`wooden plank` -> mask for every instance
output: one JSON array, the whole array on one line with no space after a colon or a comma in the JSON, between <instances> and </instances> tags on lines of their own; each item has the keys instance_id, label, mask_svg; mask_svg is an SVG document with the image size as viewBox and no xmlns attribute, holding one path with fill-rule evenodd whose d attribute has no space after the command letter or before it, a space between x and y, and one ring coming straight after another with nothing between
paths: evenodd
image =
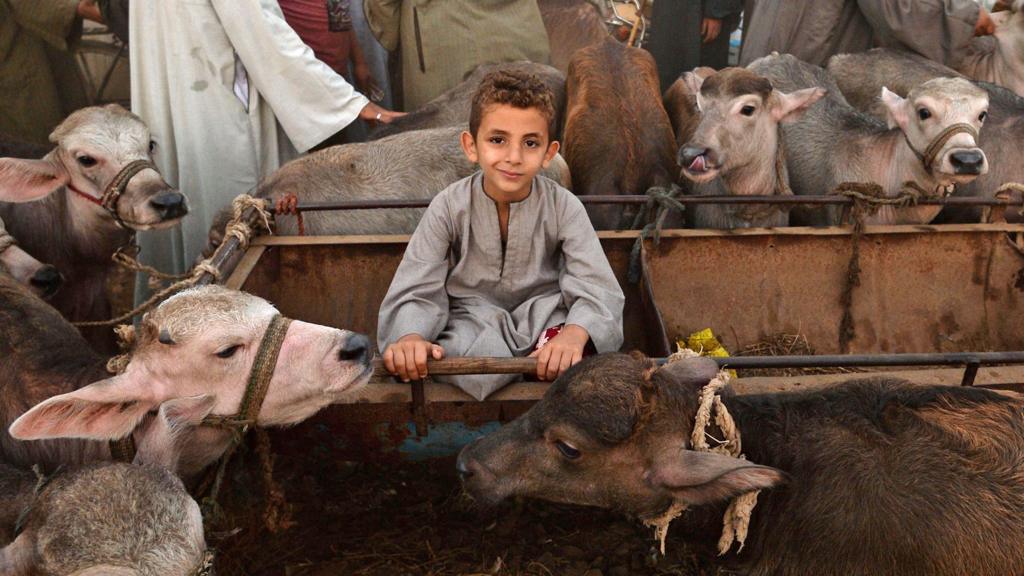
<instances>
[{"instance_id":1,"label":"wooden plank","mask_svg":"<svg viewBox=\"0 0 1024 576\"><path fill-rule=\"evenodd\" d=\"M245 282L263 254L266 249L265 245L256 245L253 243L247 250L224 285L228 288L239 290Z\"/></svg>"},{"instance_id":2,"label":"wooden plank","mask_svg":"<svg viewBox=\"0 0 1024 576\"><path fill-rule=\"evenodd\" d=\"M781 228L750 228L726 230L694 229L669 229L662 232L662 238L736 237L741 236L850 236L851 227L783 227ZM288 236L274 235L260 236L253 240L252 245L270 246L275 245L368 244L382 244L407 243L410 235L339 235L317 236ZM1024 233L1024 224L1013 224L1001 223L995 224L902 225L870 226L865 227L865 234L874 235L980 232L984 233L1001 232L1011 232ZM635 239L639 234L638 230L626 231L599 231L598 236L602 239Z\"/></svg>"},{"instance_id":3,"label":"wooden plank","mask_svg":"<svg viewBox=\"0 0 1024 576\"><path fill-rule=\"evenodd\" d=\"M809 390L825 387L853 379L871 377L889 377L905 379L916 385L959 385L964 370L959 368L929 369L799 376L737 378L730 383L737 394L770 393ZM340 402L346 404L371 403L412 403L411 384L382 381L375 381L350 395ZM980 367L975 386L998 388L1015 387L1024 389L1024 366ZM486 401L535 401L541 398L550 384L542 382L522 382L506 386L489 397ZM438 402L477 402L474 398L452 385L432 382L425 385L425 396L427 403Z\"/></svg>"}]
</instances>

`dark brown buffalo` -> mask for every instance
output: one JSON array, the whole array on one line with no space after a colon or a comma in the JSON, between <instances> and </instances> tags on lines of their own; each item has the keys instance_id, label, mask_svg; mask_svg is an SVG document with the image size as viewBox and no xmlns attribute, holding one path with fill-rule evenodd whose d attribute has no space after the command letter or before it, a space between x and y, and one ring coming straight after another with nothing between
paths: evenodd
<instances>
[{"instance_id":1,"label":"dark brown buffalo","mask_svg":"<svg viewBox=\"0 0 1024 576\"><path fill-rule=\"evenodd\" d=\"M622 195L645 194L651 187L667 187L673 182L675 171L675 144L671 126L662 102L655 62L647 51L626 46L606 36L601 42L577 51L570 64L566 87L568 100L563 142L563 153L573 179L573 191L578 195ZM621 210L605 208L589 211L596 228L613 228L619 225Z\"/></svg>"},{"instance_id":2,"label":"dark brown buffalo","mask_svg":"<svg viewBox=\"0 0 1024 576\"><path fill-rule=\"evenodd\" d=\"M72 321L106 320L111 317L111 307L106 292L106 282L112 266L111 258L117 249L128 244L137 230L169 228L177 224L187 212L186 196L169 186L154 168L145 168L132 176L114 209L121 223L96 202L107 186L126 165L137 160L150 160L153 143L148 128L140 118L117 105L79 109L61 123L50 136L56 147L40 159L0 158L0 215L10 233L29 254L56 267L65 279L65 286L52 300L53 305ZM110 353L117 351L110 328L86 329L87 340L99 350Z\"/></svg>"},{"instance_id":3,"label":"dark brown buffalo","mask_svg":"<svg viewBox=\"0 0 1024 576\"><path fill-rule=\"evenodd\" d=\"M734 549L721 559L727 567L748 575L801 576L822 575L985 576L1024 574L1024 432L1024 401L987 390L966 387L916 386L891 378L855 380L816 391L738 396L726 390L721 397L739 428L745 460L688 449L700 391L718 369L710 359L684 360L656 370L648 359L609 353L583 361L561 376L530 411L506 427L463 448L457 464L467 492L486 505L517 495L618 509L648 522L681 505L691 507L669 531L711 545L719 539L726 502L738 494L761 489L743 550ZM707 434L722 439L721 431L713 426Z\"/></svg>"},{"instance_id":4,"label":"dark brown buffalo","mask_svg":"<svg viewBox=\"0 0 1024 576\"><path fill-rule=\"evenodd\" d=\"M566 74L571 60L578 50L603 41L609 34L604 18L593 2L586 0L538 0L538 5L549 38L551 65Z\"/></svg>"}]
</instances>

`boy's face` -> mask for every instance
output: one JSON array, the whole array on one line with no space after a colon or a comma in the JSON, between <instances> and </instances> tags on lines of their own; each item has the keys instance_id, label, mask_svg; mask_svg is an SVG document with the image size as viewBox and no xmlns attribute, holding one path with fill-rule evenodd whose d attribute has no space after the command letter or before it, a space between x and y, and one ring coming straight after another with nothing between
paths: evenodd
<instances>
[{"instance_id":1,"label":"boy's face","mask_svg":"<svg viewBox=\"0 0 1024 576\"><path fill-rule=\"evenodd\" d=\"M484 111L476 136L466 132L462 132L461 143L469 161L480 164L484 177L485 190L494 200L517 201L529 195L533 178L542 168L546 168L559 149L558 142L549 142L548 123L544 116L535 108L518 108L503 104L493 104Z\"/></svg>"}]
</instances>

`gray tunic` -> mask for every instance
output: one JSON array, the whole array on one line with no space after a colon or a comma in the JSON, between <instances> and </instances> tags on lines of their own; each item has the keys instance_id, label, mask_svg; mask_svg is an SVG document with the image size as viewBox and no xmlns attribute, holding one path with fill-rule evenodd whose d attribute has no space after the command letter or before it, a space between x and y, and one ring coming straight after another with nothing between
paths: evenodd
<instances>
[{"instance_id":1,"label":"gray tunic","mask_svg":"<svg viewBox=\"0 0 1024 576\"><path fill-rule=\"evenodd\" d=\"M621 345L624 297L581 202L567 190L543 176L535 176L529 197L510 206L507 243L503 254L496 203L483 192L481 172L450 185L434 198L414 233L379 312L378 339L379 349L413 332L444 347L447 356L523 356L529 354L545 328L565 322L585 328L598 352L617 351ZM513 375L480 375L451 378L453 383L480 400L517 377Z\"/></svg>"},{"instance_id":2,"label":"gray tunic","mask_svg":"<svg viewBox=\"0 0 1024 576\"><path fill-rule=\"evenodd\" d=\"M972 0L756 0L752 13L746 16L745 33L740 62L743 66L774 51L792 54L803 61L822 66L835 54L861 52L876 46L903 48L954 68L972 38L979 13L979 5Z\"/></svg>"}]
</instances>

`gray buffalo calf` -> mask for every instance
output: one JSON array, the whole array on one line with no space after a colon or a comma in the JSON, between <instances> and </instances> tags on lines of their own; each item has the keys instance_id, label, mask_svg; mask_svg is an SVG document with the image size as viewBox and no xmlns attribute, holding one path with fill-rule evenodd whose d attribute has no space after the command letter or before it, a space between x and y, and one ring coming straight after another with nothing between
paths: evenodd
<instances>
[{"instance_id":1,"label":"gray buffalo calf","mask_svg":"<svg viewBox=\"0 0 1024 576\"><path fill-rule=\"evenodd\" d=\"M0 218L4 219L10 232L28 253L56 267L66 277L66 286L53 300L53 305L72 321L105 320L111 316L105 285L115 251L130 242L135 230L165 228L175 225L188 212L185 197L165 182L150 161L152 142L148 127L136 116L116 105L80 109L63 121L49 137L57 146L40 160L0 158ZM114 352L113 339L109 329L87 329L87 339L103 351ZM104 194L108 189L121 194Z\"/></svg>"},{"instance_id":2,"label":"gray buffalo calf","mask_svg":"<svg viewBox=\"0 0 1024 576\"><path fill-rule=\"evenodd\" d=\"M433 128L449 127L468 128L472 99L482 79L491 72L497 70L513 70L531 73L541 79L553 93L556 110L556 126L560 126L565 100L565 78L563 73L548 65L524 61L495 64L482 64L472 71L461 83L407 115L394 119L391 123L382 125L371 133L371 141L403 132ZM556 140L558 135L552 135Z\"/></svg>"},{"instance_id":3,"label":"gray buffalo calf","mask_svg":"<svg viewBox=\"0 0 1024 576\"><path fill-rule=\"evenodd\" d=\"M740 494L760 489L743 548L721 558L727 568L753 576L818 576L898 574L902 576L999 576L1024 573L1024 550L1018 540L1024 526L1024 401L990 391L964 387L921 387L893 379L855 380L817 391L737 396L726 387L719 397L734 420L745 459L692 450L691 439L701 391L718 370L710 359L686 359L658 369L648 359L609 353L585 360L567 371L528 412L504 428L463 448L457 463L466 491L485 505L518 495L620 510L653 524L682 508L689 508L670 531L716 550L727 501ZM725 437L714 424L705 433L716 439Z\"/></svg>"},{"instance_id":4,"label":"gray buffalo calf","mask_svg":"<svg viewBox=\"0 0 1024 576\"><path fill-rule=\"evenodd\" d=\"M904 98L884 88L879 92L887 112L887 124L856 111L843 97L831 76L819 67L804 63L789 55L763 57L750 65L749 70L770 80L776 90L791 92L812 87L827 89L828 95L813 106L798 120L782 127L791 190L798 195L827 195L843 182L879 184L885 197L897 197L908 184L921 196L944 196L952 193L954 185L969 182L988 171L988 162L977 142L977 132L985 121L989 102L987 94L963 79L935 79L917 87ZM877 213L865 219L870 224L910 224L930 222L940 210L938 206L882 207ZM825 225L838 223L839 210L802 208L791 211L791 223Z\"/></svg>"},{"instance_id":5,"label":"gray buffalo calf","mask_svg":"<svg viewBox=\"0 0 1024 576\"><path fill-rule=\"evenodd\" d=\"M936 78L951 78L960 76L956 71L916 55L885 49L875 49L864 53L836 55L829 61L828 70L852 106L865 113L884 118L885 111L878 100L877 95L883 85L899 95L906 95L917 86ZM989 161L989 171L970 182L957 185L955 196L991 198L1005 182L1024 182L1024 164L1020 160L1020 143L1024 141L1024 99L1005 88L982 82L976 82L977 86L985 91L989 98L989 118L981 128L979 144ZM982 216L982 209L973 207L946 207L936 221L949 222L978 222ZM1020 220L1020 214L1014 210L1007 213L1007 220Z\"/></svg>"},{"instance_id":6,"label":"gray buffalo calf","mask_svg":"<svg viewBox=\"0 0 1024 576\"><path fill-rule=\"evenodd\" d=\"M347 144L328 148L287 163L260 183L254 195L276 202L292 194L299 202L397 200L430 199L449 185L474 173L478 168L466 158L458 138L465 127L448 127L400 133L374 142ZM357 234L412 234L425 209L383 209L351 211L320 211L303 214L305 233L311 235ZM218 215L210 229L208 245L202 253L208 257L222 242L224 227L231 217L230 210L225 210ZM567 188L571 188L571 179L564 160L558 155L542 173ZM288 235L298 234L297 218L279 215L276 219L277 233Z\"/></svg>"},{"instance_id":7,"label":"gray buffalo calf","mask_svg":"<svg viewBox=\"0 0 1024 576\"><path fill-rule=\"evenodd\" d=\"M192 576L204 565L206 549L199 506L188 495L179 479L162 467L124 464L101 464L59 474L40 482L35 475L0 465L0 521L11 521L2 512L16 502L19 533L15 539L0 551L0 574L7 576ZM0 526L0 535L9 526Z\"/></svg>"},{"instance_id":8,"label":"gray buffalo calf","mask_svg":"<svg viewBox=\"0 0 1024 576\"><path fill-rule=\"evenodd\" d=\"M742 68L730 68L719 73L706 69L689 72L675 82L666 93L666 100L676 133L679 149L677 160L685 177L690 181L689 192L695 195L787 195L791 193L779 123L796 121L812 105L825 95L825 89L813 86L787 94L774 89L768 80ZM687 211L687 225L699 228L733 228L783 226L788 225L788 212L776 208L763 206L693 205Z\"/></svg>"}]
</instances>

